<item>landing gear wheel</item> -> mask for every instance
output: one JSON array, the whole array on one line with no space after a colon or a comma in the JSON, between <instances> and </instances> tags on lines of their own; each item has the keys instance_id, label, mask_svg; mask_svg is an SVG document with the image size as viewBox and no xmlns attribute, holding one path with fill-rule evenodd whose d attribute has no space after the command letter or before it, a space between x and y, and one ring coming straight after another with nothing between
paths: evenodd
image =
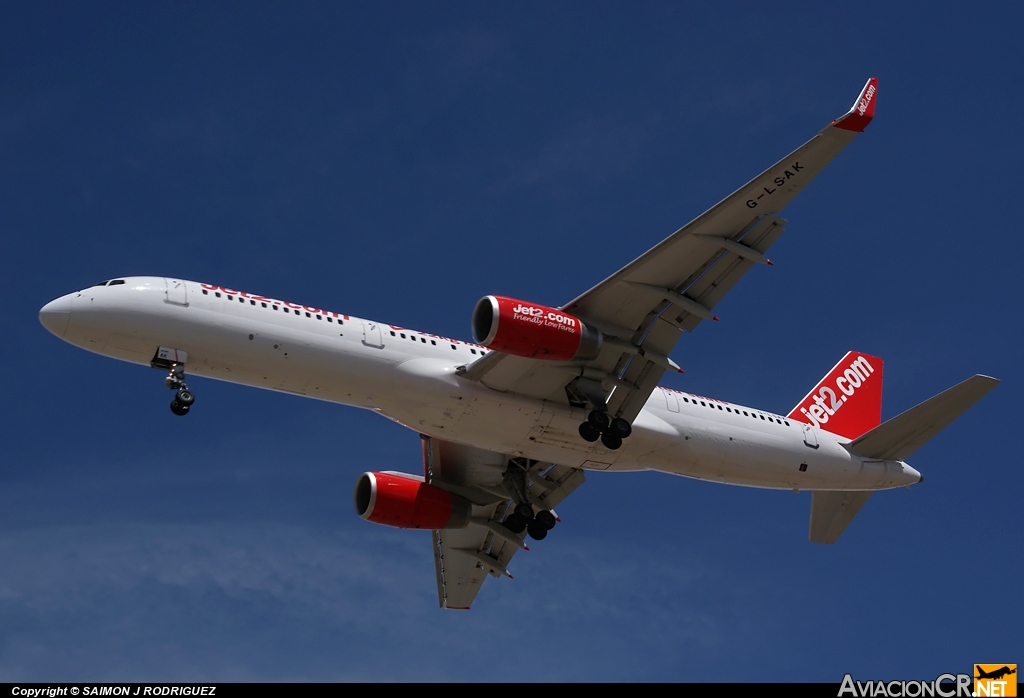
<instances>
[{"instance_id":1,"label":"landing gear wheel","mask_svg":"<svg viewBox=\"0 0 1024 698\"><path fill-rule=\"evenodd\" d=\"M541 540L545 538L548 532L548 530L535 522L530 524L527 528L527 532L530 537L536 540Z\"/></svg>"},{"instance_id":2,"label":"landing gear wheel","mask_svg":"<svg viewBox=\"0 0 1024 698\"><path fill-rule=\"evenodd\" d=\"M527 527L527 522L514 513L506 517L504 521L504 526L514 533L522 533Z\"/></svg>"},{"instance_id":3,"label":"landing gear wheel","mask_svg":"<svg viewBox=\"0 0 1024 698\"><path fill-rule=\"evenodd\" d=\"M597 410L592 410L588 416L588 423L595 427L598 431L603 432L608 429L610 420L608 414L605 412Z\"/></svg>"},{"instance_id":4,"label":"landing gear wheel","mask_svg":"<svg viewBox=\"0 0 1024 698\"><path fill-rule=\"evenodd\" d=\"M170 409L175 415L182 416L186 415L189 411L195 400L194 394L188 388L185 382L184 365L180 363L174 363L170 366L170 370L164 381L165 386L175 391L175 396L170 405ZM153 367L157 367L155 363Z\"/></svg>"},{"instance_id":5,"label":"landing gear wheel","mask_svg":"<svg viewBox=\"0 0 1024 698\"><path fill-rule=\"evenodd\" d=\"M514 514L523 520L529 522L534 519L534 512L532 506L526 503L521 503L516 505L514 510Z\"/></svg>"},{"instance_id":6,"label":"landing gear wheel","mask_svg":"<svg viewBox=\"0 0 1024 698\"><path fill-rule=\"evenodd\" d=\"M553 529L557 521L554 515L550 511L542 510L536 514L535 521L536 525L544 528L547 530Z\"/></svg>"},{"instance_id":7,"label":"landing gear wheel","mask_svg":"<svg viewBox=\"0 0 1024 698\"><path fill-rule=\"evenodd\" d=\"M607 432L601 435L601 440L604 446L610 450L616 450L620 448L622 444L622 438L611 433Z\"/></svg>"},{"instance_id":8,"label":"landing gear wheel","mask_svg":"<svg viewBox=\"0 0 1024 698\"><path fill-rule=\"evenodd\" d=\"M582 422L578 430L581 437L588 442L595 442L600 438L601 434L600 430L598 429L589 422Z\"/></svg>"},{"instance_id":9,"label":"landing gear wheel","mask_svg":"<svg viewBox=\"0 0 1024 698\"><path fill-rule=\"evenodd\" d=\"M632 431L630 423L620 417L616 417L611 422L608 430L610 433L623 439L628 438Z\"/></svg>"}]
</instances>

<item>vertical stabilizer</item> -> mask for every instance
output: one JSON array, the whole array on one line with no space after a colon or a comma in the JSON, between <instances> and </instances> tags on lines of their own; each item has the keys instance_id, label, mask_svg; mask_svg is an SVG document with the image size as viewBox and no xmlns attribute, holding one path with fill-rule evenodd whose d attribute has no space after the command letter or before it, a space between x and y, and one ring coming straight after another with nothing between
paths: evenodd
<instances>
[{"instance_id":1,"label":"vertical stabilizer","mask_svg":"<svg viewBox=\"0 0 1024 698\"><path fill-rule=\"evenodd\" d=\"M881 424L881 412L883 359L862 353L851 351L822 379L788 415L789 419L815 426L846 438L854 439Z\"/></svg>"}]
</instances>

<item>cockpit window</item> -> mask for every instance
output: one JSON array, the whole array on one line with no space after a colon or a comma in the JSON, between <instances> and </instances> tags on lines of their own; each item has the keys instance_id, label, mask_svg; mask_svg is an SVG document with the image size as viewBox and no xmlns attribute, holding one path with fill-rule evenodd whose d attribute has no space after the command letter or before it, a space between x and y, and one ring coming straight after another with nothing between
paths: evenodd
<instances>
[{"instance_id":1,"label":"cockpit window","mask_svg":"<svg viewBox=\"0 0 1024 698\"><path fill-rule=\"evenodd\" d=\"M126 282L122 279L114 279L116 280L111 280L108 285L111 286L118 285L122 285Z\"/></svg>"},{"instance_id":2,"label":"cockpit window","mask_svg":"<svg viewBox=\"0 0 1024 698\"><path fill-rule=\"evenodd\" d=\"M110 282L108 281L104 281L94 285L94 287L98 287L105 286Z\"/></svg>"}]
</instances>

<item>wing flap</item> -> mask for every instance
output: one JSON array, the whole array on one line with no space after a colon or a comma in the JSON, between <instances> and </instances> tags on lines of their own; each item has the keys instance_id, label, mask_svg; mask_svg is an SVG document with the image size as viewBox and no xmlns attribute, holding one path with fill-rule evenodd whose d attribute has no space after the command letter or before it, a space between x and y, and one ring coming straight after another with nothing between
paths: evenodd
<instances>
[{"instance_id":1,"label":"wing flap","mask_svg":"<svg viewBox=\"0 0 1024 698\"><path fill-rule=\"evenodd\" d=\"M466 496L472 503L469 524L464 528L431 531L439 604L443 608L468 610L487 577L511 576L508 566L515 553L526 548L523 533L514 533L501 523L514 500L515 482L520 482L520 488L532 505L551 510L586 480L582 471L571 467L511 458L503 454L457 444L425 436L423 449L425 477L431 484ZM524 472L509 475L516 468Z\"/></svg>"},{"instance_id":2,"label":"wing flap","mask_svg":"<svg viewBox=\"0 0 1024 698\"><path fill-rule=\"evenodd\" d=\"M507 567L513 556L519 549L519 545L495 534L487 527L478 523L471 523L467 528L432 531L439 600L440 607L451 609L469 609L481 586L488 576L498 577L508 574ZM505 506L493 505L488 512L480 512L474 507L473 518L490 521L494 519L496 513L504 514ZM509 531L508 536L517 536ZM521 544L522 538L521 533L518 537Z\"/></svg>"},{"instance_id":3,"label":"wing flap","mask_svg":"<svg viewBox=\"0 0 1024 698\"><path fill-rule=\"evenodd\" d=\"M701 305L708 308L714 308L732 288L757 262L752 259L741 256L734 251L723 247L715 264L708 268L707 272L695 279L685 287L686 295L694 299ZM760 253L768 250L783 233L784 220L774 215L761 218L740 240L753 251ZM702 319L691 313L684 312L676 316L675 322L688 332L693 331Z\"/></svg>"}]
</instances>

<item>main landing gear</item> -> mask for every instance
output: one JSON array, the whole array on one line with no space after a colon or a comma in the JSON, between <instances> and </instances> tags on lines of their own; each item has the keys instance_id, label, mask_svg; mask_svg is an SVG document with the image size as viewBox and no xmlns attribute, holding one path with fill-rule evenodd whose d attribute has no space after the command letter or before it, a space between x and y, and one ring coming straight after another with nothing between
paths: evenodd
<instances>
[{"instance_id":1,"label":"main landing gear","mask_svg":"<svg viewBox=\"0 0 1024 698\"><path fill-rule=\"evenodd\" d=\"M616 450L621 447L623 439L627 438L631 433L631 424L620 417L610 418L607 412L599 410L592 410L589 414L587 420L579 426L579 435L588 442L595 442L600 438L604 446L610 450Z\"/></svg>"},{"instance_id":2,"label":"main landing gear","mask_svg":"<svg viewBox=\"0 0 1024 698\"><path fill-rule=\"evenodd\" d=\"M535 513L534 507L530 502L527 479L528 471L536 462L518 458L510 460L503 476L504 487L516 504L512 511L505 516L503 525L513 533L520 534L525 530L532 539L543 540L558 521L552 511L543 509Z\"/></svg>"},{"instance_id":3,"label":"main landing gear","mask_svg":"<svg viewBox=\"0 0 1024 698\"><path fill-rule=\"evenodd\" d=\"M188 388L185 382L184 375L184 365L179 363L174 363L171 368L169 373L164 382L166 387L176 391L175 396L170 405L170 409L175 415L182 416L187 415L195 400L194 394Z\"/></svg>"},{"instance_id":4,"label":"main landing gear","mask_svg":"<svg viewBox=\"0 0 1024 698\"><path fill-rule=\"evenodd\" d=\"M532 505L521 503L516 506L511 514L507 515L504 521L505 527L515 533L521 533L525 530L532 539L539 540L544 539L549 531L555 526L557 520L550 510L542 510L534 514Z\"/></svg>"}]
</instances>

